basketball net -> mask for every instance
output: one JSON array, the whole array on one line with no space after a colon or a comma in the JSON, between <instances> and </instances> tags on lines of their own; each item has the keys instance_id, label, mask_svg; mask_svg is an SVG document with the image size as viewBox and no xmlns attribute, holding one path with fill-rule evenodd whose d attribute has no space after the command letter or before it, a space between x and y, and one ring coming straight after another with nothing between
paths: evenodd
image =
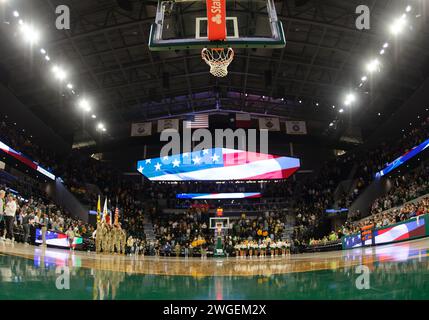
<instances>
[{"instance_id":1,"label":"basketball net","mask_svg":"<svg viewBox=\"0 0 429 320\"><path fill-rule=\"evenodd\" d=\"M206 0L207 7L208 37L209 41L223 41L227 38L226 23L226 0ZM210 49L204 48L202 51L202 58L210 67L210 73L216 77L224 77L228 75L228 68L234 57L234 52L232 48L225 49L223 48L216 48Z\"/></svg>"},{"instance_id":2,"label":"basketball net","mask_svg":"<svg viewBox=\"0 0 429 320\"><path fill-rule=\"evenodd\" d=\"M228 67L233 60L234 56L234 52L232 48L226 48L228 49L220 48L216 48L210 49L204 48L202 51L202 58L210 67L210 72L213 76L218 77L224 77L228 75Z\"/></svg>"},{"instance_id":3,"label":"basketball net","mask_svg":"<svg viewBox=\"0 0 429 320\"><path fill-rule=\"evenodd\" d=\"M222 223L216 223L217 232L217 236L219 237L221 236L221 232L223 225Z\"/></svg>"}]
</instances>

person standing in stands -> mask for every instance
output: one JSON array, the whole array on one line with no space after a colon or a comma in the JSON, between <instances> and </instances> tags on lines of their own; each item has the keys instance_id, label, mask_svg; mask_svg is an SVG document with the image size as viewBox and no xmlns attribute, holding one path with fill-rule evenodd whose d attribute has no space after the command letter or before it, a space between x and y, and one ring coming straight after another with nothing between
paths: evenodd
<instances>
[{"instance_id":1,"label":"person standing in stands","mask_svg":"<svg viewBox=\"0 0 429 320\"><path fill-rule=\"evenodd\" d=\"M75 234L73 230L73 228L74 227L70 226L66 233L68 239L70 250L72 250L74 251L73 241L74 243Z\"/></svg>"},{"instance_id":2,"label":"person standing in stands","mask_svg":"<svg viewBox=\"0 0 429 320\"><path fill-rule=\"evenodd\" d=\"M43 214L41 219L39 220L40 226L41 224L42 240L42 246L46 247L46 235L49 223L49 218L47 214L45 214L47 213Z\"/></svg>"},{"instance_id":3,"label":"person standing in stands","mask_svg":"<svg viewBox=\"0 0 429 320\"><path fill-rule=\"evenodd\" d=\"M5 202L4 200L5 196L5 192L4 190L0 190L0 230L4 229L4 231L6 231L4 216L4 210ZM1 239L4 239L5 232L2 234L4 235L0 235Z\"/></svg>"},{"instance_id":4,"label":"person standing in stands","mask_svg":"<svg viewBox=\"0 0 429 320\"><path fill-rule=\"evenodd\" d=\"M7 202L5 206L4 213L6 228L6 238L12 241L13 242L14 241L14 237L13 230L15 217L17 209L17 205L14 197L11 193L10 195L9 193Z\"/></svg>"},{"instance_id":5,"label":"person standing in stands","mask_svg":"<svg viewBox=\"0 0 429 320\"><path fill-rule=\"evenodd\" d=\"M30 224L34 217L31 210L29 209L26 210L28 211L24 211L22 215L22 224L24 232L24 238L23 240L25 245L28 245L28 241L30 234Z\"/></svg>"}]
</instances>

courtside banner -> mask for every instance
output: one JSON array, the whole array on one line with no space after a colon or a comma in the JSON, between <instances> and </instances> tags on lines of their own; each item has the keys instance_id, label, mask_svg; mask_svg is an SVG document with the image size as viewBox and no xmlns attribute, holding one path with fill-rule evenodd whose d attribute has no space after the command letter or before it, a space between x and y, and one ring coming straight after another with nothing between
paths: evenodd
<instances>
[{"instance_id":1,"label":"courtside banner","mask_svg":"<svg viewBox=\"0 0 429 320\"><path fill-rule=\"evenodd\" d=\"M222 41L226 39L226 0L207 0L207 6L208 28L208 39L211 41Z\"/></svg>"},{"instance_id":2,"label":"courtside banner","mask_svg":"<svg viewBox=\"0 0 429 320\"><path fill-rule=\"evenodd\" d=\"M427 236L429 236L429 215L425 214L400 223L385 227L375 229L373 233L374 241L376 245L392 243L408 240L411 240ZM343 249L350 249L367 245L370 243L363 243L361 238L361 233L343 237L342 242Z\"/></svg>"}]
</instances>

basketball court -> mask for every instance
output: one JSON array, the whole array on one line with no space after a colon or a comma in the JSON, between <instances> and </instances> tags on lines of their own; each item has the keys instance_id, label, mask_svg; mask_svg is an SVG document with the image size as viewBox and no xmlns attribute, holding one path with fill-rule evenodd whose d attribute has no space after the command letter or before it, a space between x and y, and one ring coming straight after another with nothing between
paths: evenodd
<instances>
[{"instance_id":1,"label":"basketball court","mask_svg":"<svg viewBox=\"0 0 429 320\"><path fill-rule=\"evenodd\" d=\"M213 300L268 300L289 299L356 300L429 299L429 258L428 254L429 240L423 239L414 241L363 249L358 249L336 252L295 255L285 258L246 259L224 258L202 260L198 258L165 258L98 255L94 253L72 252L56 249L46 249L29 247L18 244L12 245L0 244L0 280L4 289L0 291L0 299L32 299L36 296L40 299L54 300L61 299L108 300L112 299ZM370 290L357 290L355 283L358 276L355 272L357 266L364 264L370 268ZM56 267L70 266L70 290L59 291L56 287L57 276Z\"/></svg>"},{"instance_id":2,"label":"basketball court","mask_svg":"<svg viewBox=\"0 0 429 320\"><path fill-rule=\"evenodd\" d=\"M4 46L0 51L0 97L2 128L12 128L10 136L1 141L0 186L8 190L8 205L18 199L30 213L14 212L3 223L11 241L0 241L0 300L412 300L429 300L429 203L416 187L395 197L395 206L384 199L404 182L415 183L419 178L393 180L398 176L425 168L428 145L426 126L420 133L419 123L429 118L429 55L427 5L423 0L395 1L374 0L363 6L359 1L316 0L160 0L156 1L92 0L62 1L17 1L0 1ZM33 134L40 145L54 146L64 166L56 162L55 153L45 152L49 166L31 150ZM58 6L71 9L71 28L54 27ZM230 132L231 146L214 145L214 131ZM163 135L173 131L180 140L166 155ZM196 129L211 142L200 149L191 133ZM250 130L258 131L259 150L250 150ZM372 28L359 28L359 19L368 9ZM417 206L402 216L388 217L394 210L400 211L405 203ZM398 151L387 153L390 137L398 137ZM362 223L363 219L374 215L375 210L384 220ZM21 146L13 132L24 136L33 133ZM377 163L369 165L360 166L370 154ZM75 219L65 229L65 211ZM36 211L39 215L36 220L24 219ZM202 256L189 258L189 249ZM376 145L381 149L360 155ZM182 140L189 131L189 147ZM96 162L72 162L81 158ZM30 206L41 199L37 209ZM63 177L53 171L63 169Z\"/></svg>"}]
</instances>

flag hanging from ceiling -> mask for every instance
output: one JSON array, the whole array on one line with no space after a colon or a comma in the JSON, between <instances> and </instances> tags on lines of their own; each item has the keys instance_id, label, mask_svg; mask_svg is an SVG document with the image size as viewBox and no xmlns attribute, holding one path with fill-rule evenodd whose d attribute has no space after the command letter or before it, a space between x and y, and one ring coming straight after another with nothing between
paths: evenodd
<instances>
[{"instance_id":1,"label":"flag hanging from ceiling","mask_svg":"<svg viewBox=\"0 0 429 320\"><path fill-rule=\"evenodd\" d=\"M187 116L184 122L185 129L186 128L191 129L208 128L209 126L209 115L207 114L198 114L196 115L191 115Z\"/></svg>"},{"instance_id":2,"label":"flag hanging from ceiling","mask_svg":"<svg viewBox=\"0 0 429 320\"><path fill-rule=\"evenodd\" d=\"M306 135L307 133L306 122L304 121L286 121L286 130L287 134L294 135Z\"/></svg>"},{"instance_id":3,"label":"flag hanging from ceiling","mask_svg":"<svg viewBox=\"0 0 429 320\"><path fill-rule=\"evenodd\" d=\"M250 128L252 123L251 119L251 115L247 113L237 113L236 116L235 122L235 126L238 128Z\"/></svg>"},{"instance_id":4,"label":"flag hanging from ceiling","mask_svg":"<svg viewBox=\"0 0 429 320\"><path fill-rule=\"evenodd\" d=\"M165 119L161 120L158 120L158 133L161 133L162 131L170 129L179 130L179 119Z\"/></svg>"},{"instance_id":5,"label":"flag hanging from ceiling","mask_svg":"<svg viewBox=\"0 0 429 320\"><path fill-rule=\"evenodd\" d=\"M133 137L150 136L152 133L152 123L150 122L146 122L144 123L134 123L132 124L131 135Z\"/></svg>"},{"instance_id":6,"label":"flag hanging from ceiling","mask_svg":"<svg viewBox=\"0 0 429 320\"><path fill-rule=\"evenodd\" d=\"M279 118L259 118L259 125L260 129L265 129L271 131L280 131L280 122Z\"/></svg>"},{"instance_id":7,"label":"flag hanging from ceiling","mask_svg":"<svg viewBox=\"0 0 429 320\"><path fill-rule=\"evenodd\" d=\"M214 148L190 153L178 154L161 158L149 159L138 161L137 166L138 171L152 181L204 181L209 180L213 181L234 180L259 180L282 179L288 178L300 168L300 160L296 158L278 156L238 150L222 148Z\"/></svg>"}]
</instances>

